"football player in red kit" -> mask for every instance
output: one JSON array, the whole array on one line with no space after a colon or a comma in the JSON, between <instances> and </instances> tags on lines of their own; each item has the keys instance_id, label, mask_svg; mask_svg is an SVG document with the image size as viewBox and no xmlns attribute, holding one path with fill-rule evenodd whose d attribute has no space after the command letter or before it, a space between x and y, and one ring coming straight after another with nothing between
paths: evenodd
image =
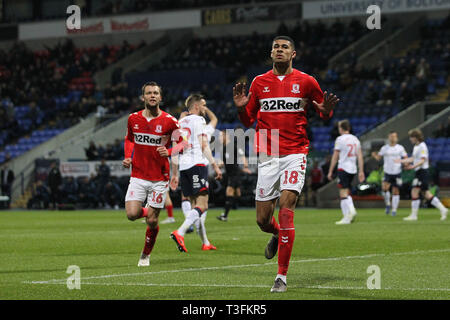
<instances>
[{"instance_id":1,"label":"football player in red kit","mask_svg":"<svg viewBox=\"0 0 450 320\"><path fill-rule=\"evenodd\" d=\"M339 100L334 94L323 93L316 80L311 76L292 67L292 62L296 55L294 42L289 36L277 36L272 43L271 58L273 62L273 69L254 78L247 96L245 83L237 83L233 89L233 97L241 122L249 128L256 120L255 150L258 155L258 179L256 189L256 203L257 223L262 231L273 234L266 247L265 252L266 258L272 259L278 251L278 272L271 292L283 292L287 290L286 277L295 236L294 219L294 210L305 179L306 161L309 145L309 141L306 133L307 117L306 119L307 108L314 107L322 119L328 119L332 116L333 110ZM278 216L279 225L273 215L278 198L280 210Z\"/></svg>"},{"instance_id":2,"label":"football player in red kit","mask_svg":"<svg viewBox=\"0 0 450 320\"><path fill-rule=\"evenodd\" d=\"M125 200L125 208L128 219L132 221L145 217L147 225L145 244L139 261L138 266L150 266L150 254L153 248L159 230L158 221L159 212L164 205L169 183L170 170L168 156L178 153L186 144L180 142L172 148L167 149L173 141L179 142L183 140L177 131L179 127L178 120L158 107L162 99L161 87L154 82L148 82L142 86L142 100L145 106L143 110L130 114L128 119L127 132L125 139L125 156L122 165L127 168L132 167L130 181ZM178 186L178 177L177 166L173 166L173 174L169 185L174 189ZM143 209L142 204L147 199L147 205Z\"/></svg>"}]
</instances>

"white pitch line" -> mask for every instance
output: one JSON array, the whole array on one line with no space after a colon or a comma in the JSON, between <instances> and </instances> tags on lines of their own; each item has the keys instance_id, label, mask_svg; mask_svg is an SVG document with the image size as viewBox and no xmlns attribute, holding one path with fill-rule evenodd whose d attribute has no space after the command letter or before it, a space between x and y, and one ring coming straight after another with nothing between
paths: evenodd
<instances>
[{"instance_id":1,"label":"white pitch line","mask_svg":"<svg viewBox=\"0 0 450 320\"><path fill-rule=\"evenodd\" d=\"M82 282L81 285L87 285L110 286L134 286L157 287L212 287L235 288L270 288L266 285L256 285L234 284L169 284L147 283L106 283L86 282ZM317 289L340 290L370 290L366 287L348 287L326 286L304 286L294 285L289 288L310 289ZM411 291L450 291L450 288L395 288L388 287L374 290L375 293L378 290L388 290ZM51 285L63 285L66 283L57 283L54 282L50 283L44 283Z\"/></svg>"},{"instance_id":2,"label":"white pitch line","mask_svg":"<svg viewBox=\"0 0 450 320\"><path fill-rule=\"evenodd\" d=\"M82 280L101 279L119 277L139 276L166 273L188 272L195 271L217 270L226 269L252 267L257 267L277 264L277 262L267 262L269 263L255 264L233 265L223 266L191 268L172 270L167 270L147 272L120 274L115 274L95 276L86 277L80 279ZM350 259L361 259L384 256L413 255L427 253L431 253L450 252L450 247L449 249L421 250L406 252L389 253L381 254L372 254L357 256L334 257L330 258L320 258L297 260L290 261L290 263L303 263L327 261L334 261ZM61 282L65 283L67 279L50 279L52 280L40 281L25 281L22 283L41 284L57 283Z\"/></svg>"}]
</instances>

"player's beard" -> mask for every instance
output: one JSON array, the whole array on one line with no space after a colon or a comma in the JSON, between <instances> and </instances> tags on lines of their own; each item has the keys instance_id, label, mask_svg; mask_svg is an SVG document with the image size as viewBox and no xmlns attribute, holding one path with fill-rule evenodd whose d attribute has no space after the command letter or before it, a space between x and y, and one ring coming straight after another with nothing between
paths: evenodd
<instances>
[{"instance_id":1,"label":"player's beard","mask_svg":"<svg viewBox=\"0 0 450 320\"><path fill-rule=\"evenodd\" d=\"M145 108L149 110L150 111L155 111L159 106L159 104L151 105L151 104L146 102L145 104Z\"/></svg>"},{"instance_id":2,"label":"player's beard","mask_svg":"<svg viewBox=\"0 0 450 320\"><path fill-rule=\"evenodd\" d=\"M282 74L284 74L288 68L289 68L291 64L291 60L287 61L274 62L274 64L275 68Z\"/></svg>"}]
</instances>

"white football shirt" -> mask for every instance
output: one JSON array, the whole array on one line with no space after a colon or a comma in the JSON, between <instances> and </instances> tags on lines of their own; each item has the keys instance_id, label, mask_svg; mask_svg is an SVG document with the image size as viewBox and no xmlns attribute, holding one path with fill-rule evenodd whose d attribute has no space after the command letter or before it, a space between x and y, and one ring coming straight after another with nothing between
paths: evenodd
<instances>
[{"instance_id":1,"label":"white football shirt","mask_svg":"<svg viewBox=\"0 0 450 320\"><path fill-rule=\"evenodd\" d=\"M402 145L397 144L393 146L386 144L379 151L378 155L383 156L384 162L383 168L385 173L392 175L396 175L400 174L402 170L401 163L396 163L395 160L399 160L402 158L407 156L407 153Z\"/></svg>"},{"instance_id":2,"label":"white football shirt","mask_svg":"<svg viewBox=\"0 0 450 320\"><path fill-rule=\"evenodd\" d=\"M358 151L361 147L360 142L357 137L351 134L343 134L336 139L335 146L334 150L339 150L338 170L343 170L351 174L357 174L357 157Z\"/></svg>"},{"instance_id":3,"label":"white football shirt","mask_svg":"<svg viewBox=\"0 0 450 320\"><path fill-rule=\"evenodd\" d=\"M179 158L179 171L186 170L197 165L209 165L209 162L203 154L200 142L199 141L199 136L206 135L207 137L206 126L206 122L204 117L196 115L188 115L180 120L179 122L182 134L189 144L189 148L182 153Z\"/></svg>"},{"instance_id":4,"label":"white football shirt","mask_svg":"<svg viewBox=\"0 0 450 320\"><path fill-rule=\"evenodd\" d=\"M414 146L413 153L413 158L414 160L413 165L415 165L419 162L420 162L422 158L425 158L425 162L420 166L415 168L415 172L421 169L428 169L429 167L429 160L428 149L425 143L426 142L422 142L417 145Z\"/></svg>"}]
</instances>

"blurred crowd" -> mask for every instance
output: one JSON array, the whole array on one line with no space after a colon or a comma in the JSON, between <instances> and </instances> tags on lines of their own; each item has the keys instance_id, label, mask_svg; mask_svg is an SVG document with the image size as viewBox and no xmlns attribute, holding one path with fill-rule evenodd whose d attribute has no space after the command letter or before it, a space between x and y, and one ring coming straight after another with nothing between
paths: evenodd
<instances>
[{"instance_id":1,"label":"blurred crowd","mask_svg":"<svg viewBox=\"0 0 450 320\"><path fill-rule=\"evenodd\" d=\"M124 154L124 140L116 139L113 144L109 143L104 146L100 145L96 145L93 141L90 142L88 148L85 149L86 159L89 161L102 160L100 159L111 160L123 160Z\"/></svg>"},{"instance_id":2,"label":"blurred crowd","mask_svg":"<svg viewBox=\"0 0 450 320\"><path fill-rule=\"evenodd\" d=\"M85 176L77 178L71 177L62 177L61 173L56 162L52 163L46 180L37 180L33 185L32 196L29 200L27 206L30 209L46 209L77 208L81 209L88 208L110 208L119 209L124 203L124 195L128 183L129 177L124 177L127 179L120 179L111 176L109 166L105 163L105 159L102 159L101 163L98 167L97 174L90 177Z\"/></svg>"},{"instance_id":3,"label":"blurred crowd","mask_svg":"<svg viewBox=\"0 0 450 320\"><path fill-rule=\"evenodd\" d=\"M443 123L439 124L436 130L434 131L433 136L436 138L444 137L446 138L450 138L450 117L449 115L447 123Z\"/></svg>"}]
</instances>

